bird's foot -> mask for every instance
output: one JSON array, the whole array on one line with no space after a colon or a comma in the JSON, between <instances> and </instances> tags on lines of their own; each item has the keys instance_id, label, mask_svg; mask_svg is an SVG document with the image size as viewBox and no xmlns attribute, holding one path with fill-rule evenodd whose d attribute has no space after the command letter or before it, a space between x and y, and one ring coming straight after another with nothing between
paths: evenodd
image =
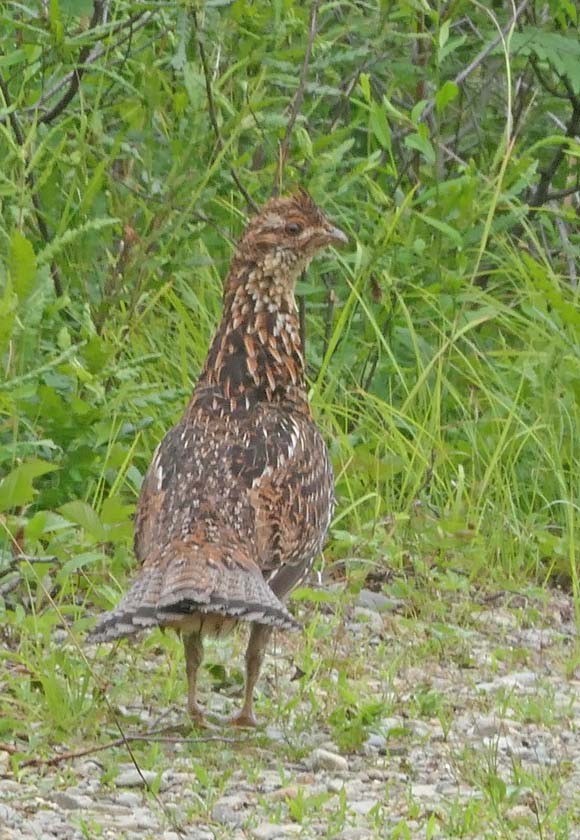
<instances>
[{"instance_id":1,"label":"bird's foot","mask_svg":"<svg viewBox=\"0 0 580 840\"><path fill-rule=\"evenodd\" d=\"M258 722L252 710L249 712L242 710L241 711L228 720L228 725L233 726L247 728L255 728L258 726Z\"/></svg>"},{"instance_id":2,"label":"bird's foot","mask_svg":"<svg viewBox=\"0 0 580 840\"><path fill-rule=\"evenodd\" d=\"M201 707L197 704L191 705L188 706L188 712L194 727L208 731L215 731L219 729L219 726L214 723L208 716L208 713Z\"/></svg>"}]
</instances>

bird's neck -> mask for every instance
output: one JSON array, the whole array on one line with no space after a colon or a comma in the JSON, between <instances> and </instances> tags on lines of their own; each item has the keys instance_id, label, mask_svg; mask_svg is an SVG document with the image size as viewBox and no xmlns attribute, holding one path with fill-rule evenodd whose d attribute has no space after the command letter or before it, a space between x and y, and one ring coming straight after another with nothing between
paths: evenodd
<instances>
[{"instance_id":1,"label":"bird's neck","mask_svg":"<svg viewBox=\"0 0 580 840\"><path fill-rule=\"evenodd\" d=\"M198 399L211 397L219 403L224 400L228 411L249 410L258 402L292 402L298 410L309 412L306 393L304 362L301 339L299 317L289 277L281 266L236 266L235 261L226 283L223 314L196 389Z\"/></svg>"}]
</instances>

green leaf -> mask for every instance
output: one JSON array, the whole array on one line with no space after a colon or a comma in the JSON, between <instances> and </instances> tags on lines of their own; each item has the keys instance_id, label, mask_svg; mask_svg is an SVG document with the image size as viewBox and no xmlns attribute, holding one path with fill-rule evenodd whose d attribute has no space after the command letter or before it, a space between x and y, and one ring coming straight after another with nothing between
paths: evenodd
<instances>
[{"instance_id":1,"label":"green leaf","mask_svg":"<svg viewBox=\"0 0 580 840\"><path fill-rule=\"evenodd\" d=\"M444 47L447 42L449 38L450 28L451 21L447 18L442 25L439 32L439 45L440 49Z\"/></svg>"},{"instance_id":2,"label":"green leaf","mask_svg":"<svg viewBox=\"0 0 580 840\"><path fill-rule=\"evenodd\" d=\"M463 246L463 241L459 232L446 223L436 218L429 216L418 211L414 213L423 221L443 234L448 238L453 241L454 245L460 250Z\"/></svg>"},{"instance_id":3,"label":"green leaf","mask_svg":"<svg viewBox=\"0 0 580 840\"><path fill-rule=\"evenodd\" d=\"M14 289L19 299L22 300L26 298L33 288L36 276L36 259L33 247L29 241L19 230L15 230L12 234L10 244L9 269Z\"/></svg>"},{"instance_id":4,"label":"green leaf","mask_svg":"<svg viewBox=\"0 0 580 840\"><path fill-rule=\"evenodd\" d=\"M340 598L340 593L319 589L315 589L308 587L300 587L292 593L291 600L302 601L307 601L311 603L336 603Z\"/></svg>"},{"instance_id":5,"label":"green leaf","mask_svg":"<svg viewBox=\"0 0 580 840\"><path fill-rule=\"evenodd\" d=\"M116 525L114 524L129 522L134 511L136 505L125 502L121 496L111 496L104 500L101 511L101 521L106 525Z\"/></svg>"},{"instance_id":6,"label":"green leaf","mask_svg":"<svg viewBox=\"0 0 580 840\"><path fill-rule=\"evenodd\" d=\"M59 509L60 513L67 519L83 528L87 534L99 541L106 541L108 536L107 530L101 521L95 510L86 502L80 500L76 500L64 504Z\"/></svg>"},{"instance_id":7,"label":"green leaf","mask_svg":"<svg viewBox=\"0 0 580 840\"><path fill-rule=\"evenodd\" d=\"M448 56L464 44L467 39L467 35L462 35L457 37L452 37L447 40L445 44L440 45L438 58L440 66Z\"/></svg>"},{"instance_id":8,"label":"green leaf","mask_svg":"<svg viewBox=\"0 0 580 840\"><path fill-rule=\"evenodd\" d=\"M41 459L33 459L14 468L0 483L0 512L28 504L32 501L37 492L33 486L34 479L60 468Z\"/></svg>"},{"instance_id":9,"label":"green leaf","mask_svg":"<svg viewBox=\"0 0 580 840\"><path fill-rule=\"evenodd\" d=\"M437 110L440 114L447 105L457 97L459 92L459 88L455 82L448 80L443 85L440 90L436 93L435 100Z\"/></svg>"},{"instance_id":10,"label":"green leaf","mask_svg":"<svg viewBox=\"0 0 580 840\"><path fill-rule=\"evenodd\" d=\"M91 220L80 226L66 231L61 235L52 240L38 255L38 262L46 263L53 259L54 256L62 250L62 248L70 244L78 238L92 231L97 231L118 224L120 220L116 218L105 217Z\"/></svg>"},{"instance_id":11,"label":"green leaf","mask_svg":"<svg viewBox=\"0 0 580 840\"><path fill-rule=\"evenodd\" d=\"M0 351L3 350L11 338L14 327L18 305L18 299L12 288L12 284L9 278L5 280L5 285L2 296L0 299ZM5 279L2 276L2 267L0 263L0 283Z\"/></svg>"},{"instance_id":12,"label":"green leaf","mask_svg":"<svg viewBox=\"0 0 580 840\"><path fill-rule=\"evenodd\" d=\"M422 115L428 103L427 99L421 99L415 103L411 111L410 117L411 121L414 125L418 125Z\"/></svg>"},{"instance_id":13,"label":"green leaf","mask_svg":"<svg viewBox=\"0 0 580 840\"><path fill-rule=\"evenodd\" d=\"M370 113L370 127L379 142L384 149L391 151L392 142L391 137L391 131L384 107L377 102L371 104Z\"/></svg>"},{"instance_id":14,"label":"green leaf","mask_svg":"<svg viewBox=\"0 0 580 840\"><path fill-rule=\"evenodd\" d=\"M56 44L61 45L64 39L64 29L62 21L60 18L60 12L58 0L50 0L49 7L49 20Z\"/></svg>"},{"instance_id":15,"label":"green leaf","mask_svg":"<svg viewBox=\"0 0 580 840\"><path fill-rule=\"evenodd\" d=\"M370 102L371 100L370 78L368 73L361 73L359 77L359 84L364 97L366 101Z\"/></svg>"},{"instance_id":16,"label":"green leaf","mask_svg":"<svg viewBox=\"0 0 580 840\"><path fill-rule=\"evenodd\" d=\"M7 55L0 56L0 68L5 68L18 63L26 63L28 58L26 51L23 49L11 50Z\"/></svg>"},{"instance_id":17,"label":"green leaf","mask_svg":"<svg viewBox=\"0 0 580 840\"><path fill-rule=\"evenodd\" d=\"M87 566L92 566L102 561L103 555L97 551L90 551L76 554L66 562L59 570L57 575L57 579L60 583L74 572L79 570Z\"/></svg>"},{"instance_id":18,"label":"green leaf","mask_svg":"<svg viewBox=\"0 0 580 840\"><path fill-rule=\"evenodd\" d=\"M417 132L406 137L404 141L406 147L410 149L414 149L420 152L425 159L427 163L432 164L435 162L436 158L435 152L433 146L428 138L422 136Z\"/></svg>"},{"instance_id":19,"label":"green leaf","mask_svg":"<svg viewBox=\"0 0 580 840\"><path fill-rule=\"evenodd\" d=\"M567 78L576 95L580 95L580 44L577 33L568 36L555 32L551 32L532 26L523 27L522 32L514 32L511 39L511 45L512 51L524 56L535 55L539 60L548 62L558 74Z\"/></svg>"}]
</instances>

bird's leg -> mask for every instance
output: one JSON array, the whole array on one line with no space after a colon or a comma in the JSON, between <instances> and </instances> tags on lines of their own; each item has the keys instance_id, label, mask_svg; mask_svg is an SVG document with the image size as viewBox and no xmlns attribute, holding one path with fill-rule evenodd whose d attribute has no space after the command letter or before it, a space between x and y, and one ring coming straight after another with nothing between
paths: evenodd
<instances>
[{"instance_id":1,"label":"bird's leg","mask_svg":"<svg viewBox=\"0 0 580 840\"><path fill-rule=\"evenodd\" d=\"M242 708L230 721L232 725L250 727L256 726L257 722L253 710L253 699L254 689L259 676L264 657L266 647L272 631L271 626L255 623L252 626L249 640L245 656L246 671L244 701Z\"/></svg>"},{"instance_id":2,"label":"bird's leg","mask_svg":"<svg viewBox=\"0 0 580 840\"><path fill-rule=\"evenodd\" d=\"M186 664L186 669L188 688L188 711L195 724L204 728L207 724L205 720L203 709L198 704L196 698L197 678L198 670L202 662L203 656L203 643L201 635L197 632L183 633L183 641Z\"/></svg>"}]
</instances>

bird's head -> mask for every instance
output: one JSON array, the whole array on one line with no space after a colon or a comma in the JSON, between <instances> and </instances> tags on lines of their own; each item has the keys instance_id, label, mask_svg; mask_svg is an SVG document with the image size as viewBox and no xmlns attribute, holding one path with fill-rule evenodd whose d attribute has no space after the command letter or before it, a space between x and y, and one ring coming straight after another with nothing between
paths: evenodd
<instances>
[{"instance_id":1,"label":"bird's head","mask_svg":"<svg viewBox=\"0 0 580 840\"><path fill-rule=\"evenodd\" d=\"M239 244L239 253L266 272L283 273L293 280L305 269L317 252L329 245L343 244L348 242L347 236L329 220L305 190L301 189L288 197L272 198L250 222Z\"/></svg>"}]
</instances>

